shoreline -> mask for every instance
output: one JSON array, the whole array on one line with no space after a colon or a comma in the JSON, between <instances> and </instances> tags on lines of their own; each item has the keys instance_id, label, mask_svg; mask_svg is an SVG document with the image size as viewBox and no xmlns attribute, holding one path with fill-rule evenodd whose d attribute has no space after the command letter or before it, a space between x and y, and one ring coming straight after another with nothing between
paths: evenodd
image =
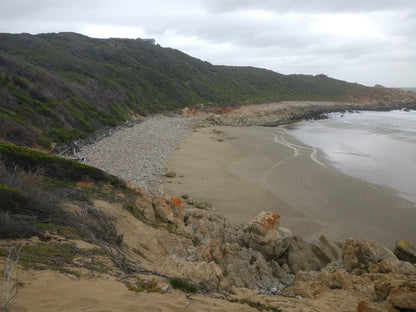
<instances>
[{"instance_id":1,"label":"shoreline","mask_svg":"<svg viewBox=\"0 0 416 312\"><path fill-rule=\"evenodd\" d=\"M396 192L386 187L372 184L342 173L320 158L319 151L301 147L302 143L287 137L283 130L261 127L237 127L217 126L198 129L182 142L167 160L167 168L177 173L175 178L163 178L163 189L167 194L178 196L186 194L196 200L212 204L214 211L226 216L232 224L245 223L261 211L271 211L281 214L282 225L308 240L314 241L322 235L341 241L351 236L371 239L391 248L398 239L412 240L416 233L411 223L416 217L416 211L413 204L399 197Z\"/></svg>"},{"instance_id":2,"label":"shoreline","mask_svg":"<svg viewBox=\"0 0 416 312\"><path fill-rule=\"evenodd\" d=\"M248 106L236 111L221 115L215 114L219 118L225 118L229 121L244 117L243 127L230 126L212 126L213 120L211 114L189 118L171 117L150 117L133 127L120 130L92 145L83 148L78 155L86 159L86 163L100 168L155 193L179 196L186 194L200 202L212 204L216 211L227 217L234 224L247 222L260 211L274 211L282 215L282 224L306 239L315 240L322 234L339 241L351 236L373 239L392 249L395 240L402 239L412 240L416 233L410 230L404 231L400 224L409 222L416 219L416 215L409 208L408 202L399 198L395 192L388 188L368 183L339 172L328 164L320 165L319 151L299 158L297 162L279 168L281 176L286 177L279 181L271 168L279 157L291 157L294 150L277 142L273 145L270 141L277 140L272 127L258 127L269 136L269 143L262 141L264 133L256 138L240 136L256 126L247 127L246 122L265 121L257 116L262 113L264 118L279 118L284 119L295 114L317 109L316 102L292 102L292 107L282 110L283 103ZM169 118L178 120L177 124L172 128L164 124ZM166 171L175 171L177 176L173 179L162 176ZM143 158L137 156L137 150L148 150L150 154ZM251 150L246 148L257 141L258 147ZM153 122L160 124L150 129L146 125ZM392 207L399 206L400 213L394 213ZM331 190L322 189L322 185L331 185ZM171 160L177 154L181 155L177 162ZM340 180L343 186L335 190L335 186ZM160 135L155 135L160 127L164 129ZM173 129L177 129L181 134L179 139ZM217 128L217 133L203 133ZM263 172L263 180L259 179L258 172ZM307 173L306 177L300 170L301 166ZM163 144L162 153L156 151ZM353 208L347 207L349 202L353 203ZM127 142L129 147L119 145ZM148 138L142 142L142 135ZM342 106L344 112L349 107ZM186 153L179 154L185 148ZM299 188L304 191L296 193Z\"/></svg>"},{"instance_id":3,"label":"shoreline","mask_svg":"<svg viewBox=\"0 0 416 312\"><path fill-rule=\"evenodd\" d=\"M342 190L347 187L363 187L380 196L379 202L383 203L387 195L397 199L388 189L362 182L334 171L317 149L305 147L282 130L262 127L205 127L195 129L190 121L162 118L149 120L103 141L97 155L103 156L110 152L126 157L123 161L114 158L115 170L130 168L137 175L135 148L146 148L157 153L164 142L168 148L163 152L174 151L168 160L169 165L180 165L188 171L177 171L174 178L164 177L164 185L178 188L177 197L193 188L227 204L233 204L241 210L229 211L235 217L248 218L254 209L276 211L282 215L280 228L278 215L264 213L242 226L233 227L223 217L209 211L194 209L186 211L171 199L152 194L128 184L111 192L109 185L82 183L76 186L94 198L92 205L68 199L68 211L84 218L91 212L91 222L99 215L114 223L118 243L97 240L51 227L45 228L48 240L26 242L35 256L38 245L43 255L21 273L12 281L19 286L19 293L12 303L15 311L71 311L75 310L130 311L136 309L147 311L252 311L260 309L292 312L296 311L381 310L391 310L414 298L414 280L416 266L399 254L369 240L372 236L361 233L365 239L351 239L339 244L325 227L332 230L347 226L352 231L364 228L368 231L380 230L380 221L376 218L371 225L360 222L360 208L353 211L332 209L329 198L326 203L320 196L304 197L324 193L323 186L335 187L332 181L343 181ZM200 293L193 294L173 288L172 277L195 284ZM6 239L0 242L0 252L22 243L24 239L14 240ZM52 258L66 270L55 271L46 260ZM398 227L414 220L414 216L401 215ZM53 253L58 243L65 250L61 258ZM287 227L298 230L295 235L305 231L304 239L293 235ZM164 165L164 158L160 155L153 163ZM329 236L318 241L313 239L322 233ZM294 199L305 205L294 209ZM186 138L180 143L177 137L180 132ZM47 264L46 270L38 270L43 265L38 260ZM198 200L210 200L192 194ZM51 257L47 248L41 246L51 246ZM385 219L384 211L377 211ZM379 209L378 202L372 208Z\"/></svg>"},{"instance_id":4,"label":"shoreline","mask_svg":"<svg viewBox=\"0 0 416 312\"><path fill-rule=\"evenodd\" d=\"M400 102L393 103L389 102L364 103L346 102L304 101L285 101L274 103L243 105L237 108L228 108L216 110L208 106L203 106L198 109L192 108L193 109L185 108L182 111L182 116L187 117L198 117L200 125L245 126L254 126L273 127L291 124L304 120L320 119L324 118L325 114L338 112L359 111L389 111L399 109L416 109L416 100Z\"/></svg>"}]
</instances>

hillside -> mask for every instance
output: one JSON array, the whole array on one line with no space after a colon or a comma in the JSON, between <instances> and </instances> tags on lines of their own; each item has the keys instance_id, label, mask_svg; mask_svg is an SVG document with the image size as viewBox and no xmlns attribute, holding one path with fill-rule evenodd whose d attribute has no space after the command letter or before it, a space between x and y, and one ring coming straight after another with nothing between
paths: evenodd
<instances>
[{"instance_id":1,"label":"hillside","mask_svg":"<svg viewBox=\"0 0 416 312\"><path fill-rule=\"evenodd\" d=\"M19 34L0 34L0 115L1 139L20 145L50 147L51 142L62 144L76 138L85 137L90 133L105 126L114 126L135 116L169 110L173 110L202 103L218 106L252 103L261 103L285 100L337 100L352 96L364 97L376 89L329 78L324 75L311 76L303 75L284 75L268 70L249 67L214 66L176 50L153 45L139 39L94 39L75 33L52 33L39 35Z\"/></svg>"}]
</instances>

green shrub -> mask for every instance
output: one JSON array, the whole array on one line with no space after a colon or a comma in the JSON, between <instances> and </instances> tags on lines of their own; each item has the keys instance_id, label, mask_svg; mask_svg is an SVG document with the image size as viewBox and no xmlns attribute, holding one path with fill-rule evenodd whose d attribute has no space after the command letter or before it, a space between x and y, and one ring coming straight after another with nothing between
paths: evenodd
<instances>
[{"instance_id":1,"label":"green shrub","mask_svg":"<svg viewBox=\"0 0 416 312\"><path fill-rule=\"evenodd\" d=\"M42 147L46 149L50 149L51 147L51 141L48 139L44 137L41 137L37 139L36 142L38 144Z\"/></svg>"},{"instance_id":2,"label":"green shrub","mask_svg":"<svg viewBox=\"0 0 416 312\"><path fill-rule=\"evenodd\" d=\"M23 249L23 253L19 263L26 268L36 268L45 269L60 270L64 266L72 263L72 261L80 252L75 246L74 244L64 243L65 244L51 243L40 243L36 245L26 245Z\"/></svg>"},{"instance_id":3,"label":"green shrub","mask_svg":"<svg viewBox=\"0 0 416 312\"><path fill-rule=\"evenodd\" d=\"M81 180L88 180L88 179L113 183L117 183L118 179L115 177L97 168L74 161L55 156L48 155L44 153L27 148L12 145L0 142L0 156L7 168L22 167L26 171L43 170L45 175L53 178L76 181Z\"/></svg>"},{"instance_id":4,"label":"green shrub","mask_svg":"<svg viewBox=\"0 0 416 312\"><path fill-rule=\"evenodd\" d=\"M181 278L178 278L174 277L169 280L170 284L173 288L182 290L188 292L192 293L196 293L198 291L198 287L195 285Z\"/></svg>"},{"instance_id":5,"label":"green shrub","mask_svg":"<svg viewBox=\"0 0 416 312\"><path fill-rule=\"evenodd\" d=\"M19 210L19 208L25 205L26 205L27 201L23 193L19 190L15 188L0 184L0 210L4 211L8 211L10 210L12 211Z\"/></svg>"},{"instance_id":6,"label":"green shrub","mask_svg":"<svg viewBox=\"0 0 416 312\"><path fill-rule=\"evenodd\" d=\"M75 139L84 138L88 137L87 133L77 129L69 129L71 130L62 129L56 128L58 129L53 129L47 132L47 137L51 140L59 144L63 144L71 141Z\"/></svg>"}]
</instances>

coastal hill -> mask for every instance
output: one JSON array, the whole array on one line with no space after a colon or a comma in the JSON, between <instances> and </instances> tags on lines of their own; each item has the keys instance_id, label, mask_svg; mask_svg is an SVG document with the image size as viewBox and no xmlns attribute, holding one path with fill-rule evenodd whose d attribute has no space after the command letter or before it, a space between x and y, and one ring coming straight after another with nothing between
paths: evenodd
<instances>
[{"instance_id":1,"label":"coastal hill","mask_svg":"<svg viewBox=\"0 0 416 312\"><path fill-rule=\"evenodd\" d=\"M162 47L140 39L95 39L74 33L55 33L34 35L26 34L10 34L2 33L0 37L0 131L2 139L19 145L51 147L51 143L64 144L74 139L81 138L105 126L114 126L138 116L169 110L176 110L201 104L218 107L275 102L286 100L333 101L366 101L374 99L394 101L404 95L395 89L373 88L330 78L324 75L284 75L269 70L250 67L216 66L187 55L177 50Z\"/></svg>"}]
</instances>

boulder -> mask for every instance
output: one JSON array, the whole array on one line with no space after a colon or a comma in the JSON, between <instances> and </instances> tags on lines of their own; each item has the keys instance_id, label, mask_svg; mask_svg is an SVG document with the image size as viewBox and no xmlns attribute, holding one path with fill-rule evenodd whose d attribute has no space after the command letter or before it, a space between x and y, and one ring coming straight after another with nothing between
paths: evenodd
<instances>
[{"instance_id":1,"label":"boulder","mask_svg":"<svg viewBox=\"0 0 416 312\"><path fill-rule=\"evenodd\" d=\"M184 206L182 202L178 197L172 196L170 199L169 203L171 207L176 218L180 219L178 220L183 220L185 215L185 210Z\"/></svg>"},{"instance_id":2,"label":"boulder","mask_svg":"<svg viewBox=\"0 0 416 312\"><path fill-rule=\"evenodd\" d=\"M185 215L184 219L186 227L192 229L195 238L199 243L204 244L209 244L211 240L216 240L222 243L226 240L227 232L232 231L232 230L228 222L224 217L214 213L199 209L189 209L185 211Z\"/></svg>"},{"instance_id":3,"label":"boulder","mask_svg":"<svg viewBox=\"0 0 416 312\"><path fill-rule=\"evenodd\" d=\"M156 236L157 244L164 250L163 255L171 258L177 266L178 264L185 262L195 262L199 260L198 249L194 245L191 239L185 238L166 231L159 231Z\"/></svg>"},{"instance_id":4,"label":"boulder","mask_svg":"<svg viewBox=\"0 0 416 312\"><path fill-rule=\"evenodd\" d=\"M348 290L352 288L353 283L351 274L347 273L345 270L341 269L332 273L324 271L320 272L314 271L301 271L296 274L295 279L295 283L301 283L307 281L314 281L312 280L318 281L328 289L341 289Z\"/></svg>"},{"instance_id":5,"label":"boulder","mask_svg":"<svg viewBox=\"0 0 416 312\"><path fill-rule=\"evenodd\" d=\"M247 225L243 231L248 232L263 236L271 230L272 230L279 226L280 222L280 215L276 213L270 212L265 212L263 211L253 218Z\"/></svg>"},{"instance_id":6,"label":"boulder","mask_svg":"<svg viewBox=\"0 0 416 312\"><path fill-rule=\"evenodd\" d=\"M406 261L400 261L399 260L391 262L393 272L402 274L407 275L416 275L416 264L412 264Z\"/></svg>"},{"instance_id":7,"label":"boulder","mask_svg":"<svg viewBox=\"0 0 416 312\"><path fill-rule=\"evenodd\" d=\"M341 286L341 289L346 290L348 290L352 288L353 287L353 283L352 276L344 270L342 269L341 269L337 271L333 273L332 273L335 280L339 282Z\"/></svg>"},{"instance_id":8,"label":"boulder","mask_svg":"<svg viewBox=\"0 0 416 312\"><path fill-rule=\"evenodd\" d=\"M328 258L321 253L318 247L307 243L301 237L297 236L293 236L285 239L282 245L286 245L287 249L285 252L278 260L279 263L286 262L291 269L293 273L303 270L310 271L314 270L317 271L324 267L324 266L330 262Z\"/></svg>"},{"instance_id":9,"label":"boulder","mask_svg":"<svg viewBox=\"0 0 416 312\"><path fill-rule=\"evenodd\" d=\"M321 282L312 280L308 280L300 283L298 282L294 284L294 286L288 288L283 291L283 295L286 296L294 297L296 296L300 296L304 298L314 298L324 292L326 288L325 287Z\"/></svg>"},{"instance_id":10,"label":"boulder","mask_svg":"<svg viewBox=\"0 0 416 312\"><path fill-rule=\"evenodd\" d=\"M400 310L409 311L416 311L416 288L407 286L399 286L401 287L396 287L391 290L387 298L388 301L396 308Z\"/></svg>"},{"instance_id":11,"label":"boulder","mask_svg":"<svg viewBox=\"0 0 416 312\"><path fill-rule=\"evenodd\" d=\"M223 261L220 265L225 273L226 277L231 285L238 287L251 288L263 292L268 292L275 288L275 292L280 293L284 288L293 283L293 275L289 274L282 269L276 261L271 260L267 261L260 252L240 246L236 243L225 243L224 248Z\"/></svg>"},{"instance_id":12,"label":"boulder","mask_svg":"<svg viewBox=\"0 0 416 312\"><path fill-rule=\"evenodd\" d=\"M228 282L224 278L223 273L220 267L214 262L182 262L178 267L179 271L183 273L185 278L190 279L196 282L209 291L217 290L223 287L228 288ZM220 289L223 290L229 290L227 289Z\"/></svg>"},{"instance_id":13,"label":"boulder","mask_svg":"<svg viewBox=\"0 0 416 312\"><path fill-rule=\"evenodd\" d=\"M138 196L134 204L135 208L139 210L145 217L147 219L153 222L156 220L155 212L153 206L151 197L144 191L146 190L137 187L136 189L135 187L135 192Z\"/></svg>"},{"instance_id":14,"label":"boulder","mask_svg":"<svg viewBox=\"0 0 416 312\"><path fill-rule=\"evenodd\" d=\"M134 208L136 209L145 216L145 218L153 222L155 221L156 217L155 218L155 213L152 202L152 198L151 197L143 188L137 187L130 183L131 182L126 182L126 188L130 190L135 194L137 195L137 197L134 204Z\"/></svg>"},{"instance_id":15,"label":"boulder","mask_svg":"<svg viewBox=\"0 0 416 312\"><path fill-rule=\"evenodd\" d=\"M336 261L341 256L342 252L341 248L336 244L324 236L321 236L317 242L317 246L323 255L324 256L326 257L328 262Z\"/></svg>"},{"instance_id":16,"label":"boulder","mask_svg":"<svg viewBox=\"0 0 416 312\"><path fill-rule=\"evenodd\" d=\"M288 243L284 241L284 239L293 236L290 230L279 226L279 220L280 216L278 214L270 212L262 212L256 216L247 224L243 225L234 232L234 237L229 238L228 241L232 242L236 242L240 245L260 252L268 259L276 259L285 253L288 247Z\"/></svg>"},{"instance_id":17,"label":"boulder","mask_svg":"<svg viewBox=\"0 0 416 312\"><path fill-rule=\"evenodd\" d=\"M392 307L387 307L378 305L374 303L370 303L363 300L359 302L357 308L357 312L397 312L399 311L395 309Z\"/></svg>"},{"instance_id":18,"label":"boulder","mask_svg":"<svg viewBox=\"0 0 416 312\"><path fill-rule=\"evenodd\" d=\"M184 221L180 219L180 216L175 216L175 215L174 211L166 200L166 199L159 195L154 195L153 198L152 202L155 213L155 216L164 222L169 222L178 224L182 224L183 222Z\"/></svg>"},{"instance_id":19,"label":"boulder","mask_svg":"<svg viewBox=\"0 0 416 312\"><path fill-rule=\"evenodd\" d=\"M264 258L261 253L242 247L237 244L233 244L225 243L223 251L223 261L220 265L222 266L230 285L235 285L233 286L261 290L265 290L270 287L275 286L279 283L279 279L275 277L278 273L274 273L271 265Z\"/></svg>"},{"instance_id":20,"label":"boulder","mask_svg":"<svg viewBox=\"0 0 416 312\"><path fill-rule=\"evenodd\" d=\"M343 247L343 252L342 256L343 264L347 272L351 272L355 269L362 269L367 270L371 264L377 264L384 260L386 260L392 263L397 262L397 259L393 252L377 243L370 240L351 238L345 241Z\"/></svg>"},{"instance_id":21,"label":"boulder","mask_svg":"<svg viewBox=\"0 0 416 312\"><path fill-rule=\"evenodd\" d=\"M400 240L396 242L394 253L397 257L399 259L403 261L407 261L416 264L416 244L406 241Z\"/></svg>"},{"instance_id":22,"label":"boulder","mask_svg":"<svg viewBox=\"0 0 416 312\"><path fill-rule=\"evenodd\" d=\"M342 251L324 237L322 237L316 245L307 243L304 239L298 236L294 236L289 229L279 226L279 215L271 212L262 212L255 217L246 225L241 226L238 231L234 232L234 238L229 239L229 241L235 241L240 245L260 252L268 261L277 261L288 273L296 273L301 270L319 270L328 263L337 258Z\"/></svg>"},{"instance_id":23,"label":"boulder","mask_svg":"<svg viewBox=\"0 0 416 312\"><path fill-rule=\"evenodd\" d=\"M404 280L389 279L387 280L380 280L375 282L374 284L374 288L377 300L386 300L392 290L393 289L399 287L404 284Z\"/></svg>"},{"instance_id":24,"label":"boulder","mask_svg":"<svg viewBox=\"0 0 416 312\"><path fill-rule=\"evenodd\" d=\"M259 235L254 232L250 232L243 228L243 232L238 233L236 241L241 245L251 249L259 251L268 259L276 259L284 255L287 250L289 246L288 241L284 239L291 236L286 237L286 236L281 235L279 231L273 230L268 231L265 235Z\"/></svg>"}]
</instances>

